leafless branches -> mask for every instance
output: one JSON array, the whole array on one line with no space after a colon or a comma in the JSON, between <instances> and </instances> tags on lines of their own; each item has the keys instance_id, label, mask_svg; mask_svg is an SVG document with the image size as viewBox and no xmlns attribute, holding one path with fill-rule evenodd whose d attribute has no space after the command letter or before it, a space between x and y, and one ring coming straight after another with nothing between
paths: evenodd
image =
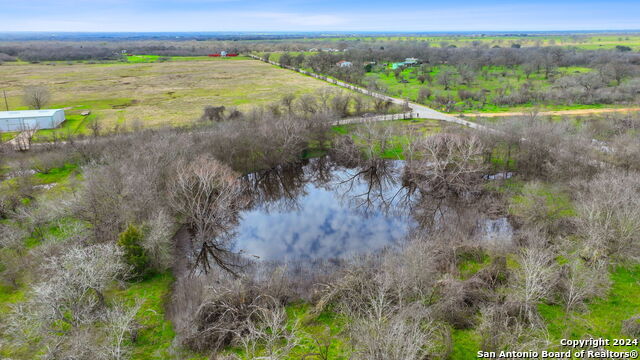
<instances>
[{"instance_id":1,"label":"leafless branches","mask_svg":"<svg viewBox=\"0 0 640 360\"><path fill-rule=\"evenodd\" d=\"M479 139L472 135L447 134L443 133L419 139L413 144L411 156L405 169L406 177L412 180L424 191L437 197L442 197L449 193L464 197L478 192L485 166L482 158L483 147Z\"/></svg>"},{"instance_id":2,"label":"leafless branches","mask_svg":"<svg viewBox=\"0 0 640 360\"><path fill-rule=\"evenodd\" d=\"M26 302L14 305L7 319L5 331L15 343L24 345L36 340L39 348L44 348L49 356L79 356L79 352L95 349L96 339L90 337L78 337L79 333L86 332L85 327L102 320L107 305L105 301L105 290L115 282L126 276L127 268L121 261L121 251L113 244L99 244L86 247L75 246L68 249L66 253L48 260L42 267L43 278L33 286ZM118 326L122 331L131 321L127 320L125 325L121 320ZM116 319L115 312L111 312L110 319ZM132 312L128 312L127 319L132 317ZM120 352L122 347L120 342Z\"/></svg>"},{"instance_id":3,"label":"leafless branches","mask_svg":"<svg viewBox=\"0 0 640 360\"><path fill-rule=\"evenodd\" d=\"M584 302L597 297L606 295L609 285L608 270L605 262L601 262L593 264L588 264L578 257L574 256L570 258L568 263L562 266L560 274L560 278L561 294L567 311L584 309Z\"/></svg>"},{"instance_id":4,"label":"leafless branches","mask_svg":"<svg viewBox=\"0 0 640 360\"><path fill-rule=\"evenodd\" d=\"M558 273L557 268L554 264L553 254L547 249L536 247L531 247L522 249L519 259L520 268L514 273L513 292L514 300L518 302L519 316L529 322L534 323L539 321L536 305L550 294L552 288L556 283L558 279Z\"/></svg>"},{"instance_id":5,"label":"leafless branches","mask_svg":"<svg viewBox=\"0 0 640 360\"><path fill-rule=\"evenodd\" d=\"M231 230L231 226L236 223L238 211L242 208L245 201L238 174L225 165L210 157L200 157L191 162L178 164L175 179L171 182L169 193L173 209L182 216L189 225L193 232L195 242L199 248L198 261L207 272L211 266L209 259L226 270L235 273L236 264L232 253L223 239Z\"/></svg>"},{"instance_id":6,"label":"leafless branches","mask_svg":"<svg viewBox=\"0 0 640 360\"><path fill-rule=\"evenodd\" d=\"M152 266L156 269L162 271L170 268L173 260L171 256L171 249L173 245L171 241L175 231L174 221L166 211L160 209L147 225L148 231L144 239L142 244L151 261Z\"/></svg>"},{"instance_id":7,"label":"leafless branches","mask_svg":"<svg viewBox=\"0 0 640 360\"><path fill-rule=\"evenodd\" d=\"M42 86L33 86L31 87L25 88L24 96L24 100L25 104L35 109L40 109L44 107L49 103L51 96L50 92L46 87Z\"/></svg>"},{"instance_id":8,"label":"leafless branches","mask_svg":"<svg viewBox=\"0 0 640 360\"><path fill-rule=\"evenodd\" d=\"M640 185L637 174L633 172L627 173L613 170L599 175L591 181L583 183L578 194L578 228L584 239L584 245L581 255L589 261L596 261L612 257L617 260L633 259L637 260L640 255L640 243L638 237L640 229Z\"/></svg>"},{"instance_id":9,"label":"leafless branches","mask_svg":"<svg viewBox=\"0 0 640 360\"><path fill-rule=\"evenodd\" d=\"M267 298L264 302L272 305L252 305L251 313L245 321L245 325L241 327L242 332L237 334L237 340L241 345L244 350L244 355L250 359L263 359L276 360L287 359L290 353L298 344L300 340L298 333L298 324L293 322L292 326L288 324L286 313L283 307L274 299Z\"/></svg>"},{"instance_id":10,"label":"leafless branches","mask_svg":"<svg viewBox=\"0 0 640 360\"><path fill-rule=\"evenodd\" d=\"M111 340L105 352L109 354L109 358L116 360L127 359L128 355L126 344L127 337L132 338L136 330L135 322L135 318L144 301L138 298L133 306L128 307L121 303L117 303L107 310L105 316L106 330Z\"/></svg>"}]
</instances>

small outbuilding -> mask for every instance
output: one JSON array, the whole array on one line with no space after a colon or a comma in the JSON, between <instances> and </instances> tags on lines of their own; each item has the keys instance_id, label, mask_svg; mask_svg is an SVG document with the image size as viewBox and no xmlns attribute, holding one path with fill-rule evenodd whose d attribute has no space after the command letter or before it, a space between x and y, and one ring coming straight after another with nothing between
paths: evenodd
<instances>
[{"instance_id":1,"label":"small outbuilding","mask_svg":"<svg viewBox=\"0 0 640 360\"><path fill-rule=\"evenodd\" d=\"M6 111L0 112L0 132L33 130L46 129L52 129L58 127L65 119L65 114L63 109L49 109L45 110L34 110Z\"/></svg>"}]
</instances>

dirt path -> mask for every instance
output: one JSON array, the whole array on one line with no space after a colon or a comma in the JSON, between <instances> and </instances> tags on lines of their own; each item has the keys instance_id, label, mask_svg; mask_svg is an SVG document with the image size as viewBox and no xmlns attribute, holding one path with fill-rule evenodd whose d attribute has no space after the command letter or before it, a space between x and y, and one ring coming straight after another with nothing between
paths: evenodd
<instances>
[{"instance_id":1,"label":"dirt path","mask_svg":"<svg viewBox=\"0 0 640 360\"><path fill-rule=\"evenodd\" d=\"M605 113L624 112L633 112L640 111L640 108L599 108L597 109L582 109L570 110L548 111L542 111L537 114L543 116L564 115L584 115ZM498 113L475 113L463 114L463 116L468 117L498 117L517 116L521 116L528 115L530 112L502 112Z\"/></svg>"}]
</instances>

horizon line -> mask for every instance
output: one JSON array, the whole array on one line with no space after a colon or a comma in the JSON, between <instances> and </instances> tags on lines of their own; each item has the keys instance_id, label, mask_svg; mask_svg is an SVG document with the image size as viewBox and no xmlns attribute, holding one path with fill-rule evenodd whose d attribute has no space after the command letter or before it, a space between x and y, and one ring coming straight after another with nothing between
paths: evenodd
<instances>
[{"instance_id":1,"label":"horizon line","mask_svg":"<svg viewBox=\"0 0 640 360\"><path fill-rule=\"evenodd\" d=\"M11 33L27 33L31 34L38 33L61 33L108 34L126 34L130 33L155 34L209 34L220 33L241 34L243 33L250 34L315 34L334 33L338 34L359 33L384 34L419 34L442 33L480 33L484 32L499 33L509 33L513 32L526 33L549 33L558 32L562 33L581 32L636 32L640 33L640 28L636 29L585 29L557 30L534 30L530 29L526 30L521 29L501 30L489 30L485 29L473 30L394 30L390 31L370 30L205 30L187 31L181 30L169 31L107 31L97 30L93 31L51 30L0 30L0 34Z\"/></svg>"}]
</instances>

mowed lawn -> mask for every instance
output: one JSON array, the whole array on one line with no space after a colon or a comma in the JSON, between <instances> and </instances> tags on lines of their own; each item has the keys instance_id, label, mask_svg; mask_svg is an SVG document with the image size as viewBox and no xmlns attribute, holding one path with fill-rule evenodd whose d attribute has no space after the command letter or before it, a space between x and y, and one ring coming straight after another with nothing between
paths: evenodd
<instances>
[{"instance_id":1,"label":"mowed lawn","mask_svg":"<svg viewBox=\"0 0 640 360\"><path fill-rule=\"evenodd\" d=\"M130 126L140 122L143 126L178 125L190 122L199 117L206 105L237 107L241 110L247 110L257 105L276 101L286 94L300 94L331 86L321 81L269 65L259 61L239 59L203 60L192 60L186 61L176 61L152 63L76 64L71 65L13 64L0 66L0 90L6 88L10 109L26 109L22 101L23 89L28 86L37 85L47 86L53 96L49 108L71 108L65 112L73 118L85 110L92 110L92 117L81 123L81 129L73 129L76 133L87 132L89 122L98 120L103 129L111 129L118 125Z\"/></svg>"}]
</instances>

